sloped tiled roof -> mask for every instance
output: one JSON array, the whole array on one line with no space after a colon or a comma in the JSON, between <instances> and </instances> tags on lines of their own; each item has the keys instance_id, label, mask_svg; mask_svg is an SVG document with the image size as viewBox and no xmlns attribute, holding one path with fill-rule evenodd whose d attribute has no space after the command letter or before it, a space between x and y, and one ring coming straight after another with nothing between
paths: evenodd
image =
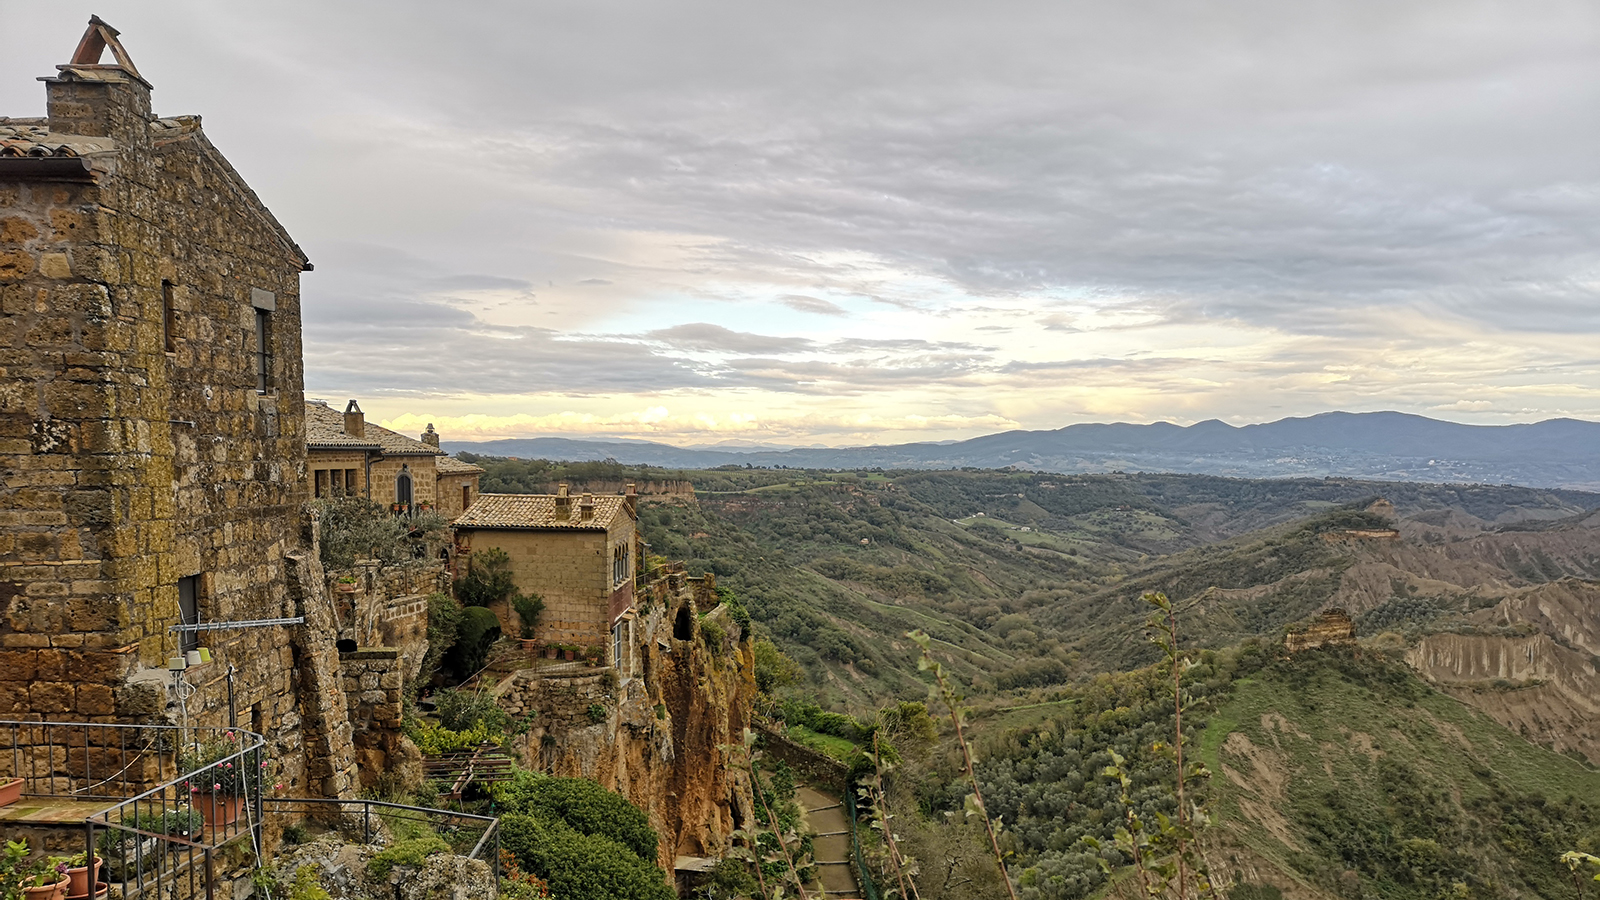
<instances>
[{"instance_id":1,"label":"sloped tiled roof","mask_svg":"<svg viewBox=\"0 0 1600 900\"><path fill-rule=\"evenodd\" d=\"M80 157L115 152L117 142L111 137L75 135L53 132L49 129L47 120L38 118L26 119L0 117L0 157Z\"/></svg>"},{"instance_id":2,"label":"sloped tiled roof","mask_svg":"<svg viewBox=\"0 0 1600 900\"><path fill-rule=\"evenodd\" d=\"M461 460L451 456L443 456L436 460L436 472L440 474L451 475L481 473L486 470L478 466Z\"/></svg>"},{"instance_id":3,"label":"sloped tiled roof","mask_svg":"<svg viewBox=\"0 0 1600 900\"><path fill-rule=\"evenodd\" d=\"M367 438L356 438L345 433L343 415L322 403L305 402L306 413L307 445L309 449L336 449L379 450L382 446L371 436L375 426L366 425Z\"/></svg>"},{"instance_id":4,"label":"sloped tiled roof","mask_svg":"<svg viewBox=\"0 0 1600 900\"><path fill-rule=\"evenodd\" d=\"M451 524L458 528L607 530L623 512L625 498L620 495L593 495L594 509L592 519L581 519L580 496L570 496L569 518L559 520L556 515L556 496L548 494L500 494L486 493L480 495L466 511Z\"/></svg>"},{"instance_id":5,"label":"sloped tiled roof","mask_svg":"<svg viewBox=\"0 0 1600 900\"><path fill-rule=\"evenodd\" d=\"M307 424L307 446L312 449L377 449L385 456L443 456L442 450L370 422L364 424L364 436L358 439L344 432L344 415L321 402L307 401L305 405Z\"/></svg>"}]
</instances>

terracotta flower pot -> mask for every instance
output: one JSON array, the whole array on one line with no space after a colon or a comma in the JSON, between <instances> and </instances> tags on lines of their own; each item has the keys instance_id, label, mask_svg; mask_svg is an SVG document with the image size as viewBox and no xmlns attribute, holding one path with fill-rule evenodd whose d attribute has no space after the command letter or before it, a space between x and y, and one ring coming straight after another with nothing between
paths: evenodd
<instances>
[{"instance_id":1,"label":"terracotta flower pot","mask_svg":"<svg viewBox=\"0 0 1600 900\"><path fill-rule=\"evenodd\" d=\"M12 778L0 784L0 807L12 804L20 798L24 781L20 778Z\"/></svg>"},{"instance_id":2,"label":"terracotta flower pot","mask_svg":"<svg viewBox=\"0 0 1600 900\"><path fill-rule=\"evenodd\" d=\"M67 869L67 874L70 883L67 892L68 898L87 898L90 894L92 885L98 882L99 871L103 863L103 859L95 858L91 865Z\"/></svg>"},{"instance_id":3,"label":"terracotta flower pot","mask_svg":"<svg viewBox=\"0 0 1600 900\"><path fill-rule=\"evenodd\" d=\"M247 798L240 796L232 796L217 794L196 794L192 799L193 804L200 812L205 824L208 828L230 825L237 821Z\"/></svg>"},{"instance_id":4,"label":"terracotta flower pot","mask_svg":"<svg viewBox=\"0 0 1600 900\"><path fill-rule=\"evenodd\" d=\"M64 877L57 883L53 885L23 887L23 894L27 900L61 900L65 898L67 889L70 883L70 879Z\"/></svg>"}]
</instances>

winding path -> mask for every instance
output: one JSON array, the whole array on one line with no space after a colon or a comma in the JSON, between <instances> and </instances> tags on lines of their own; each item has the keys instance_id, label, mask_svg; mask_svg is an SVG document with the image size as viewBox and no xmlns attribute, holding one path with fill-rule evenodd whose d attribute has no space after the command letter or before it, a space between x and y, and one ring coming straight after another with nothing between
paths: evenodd
<instances>
[{"instance_id":1,"label":"winding path","mask_svg":"<svg viewBox=\"0 0 1600 900\"><path fill-rule=\"evenodd\" d=\"M808 892L819 900L826 898L852 898L860 896L859 889L849 864L851 852L850 845L849 824L838 797L808 785L799 785L795 796L805 814L805 819L813 834L813 856L819 878L806 886Z\"/></svg>"}]
</instances>

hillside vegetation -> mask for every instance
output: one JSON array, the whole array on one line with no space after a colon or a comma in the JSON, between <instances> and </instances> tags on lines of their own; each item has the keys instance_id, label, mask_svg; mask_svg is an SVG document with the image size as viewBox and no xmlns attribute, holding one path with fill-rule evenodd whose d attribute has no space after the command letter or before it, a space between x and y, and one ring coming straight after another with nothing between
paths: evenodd
<instances>
[{"instance_id":1,"label":"hillside vegetation","mask_svg":"<svg viewBox=\"0 0 1600 900\"><path fill-rule=\"evenodd\" d=\"M1360 509L1381 493L1405 516L1431 516L1456 528L1538 527L1600 507L1600 495L1510 487L1381 483L1333 479L1250 480L1178 475L1051 475L1010 471L860 472L739 468L696 470L472 457L485 468L484 491L551 491L560 480L574 486L689 482L696 502L643 503L640 523L653 555L687 561L692 572L709 571L747 600L753 617L812 679L807 689L826 705L861 710L895 699L921 699L926 689L905 631L924 628L954 675L973 690L1028 691L1150 661L1148 650L1125 630L1141 616L1136 599L1143 589L1162 589L1184 603L1217 586L1202 615L1185 614L1197 642L1214 647L1277 630L1310 614L1340 590L1357 551L1321 542L1319 532L1374 523Z\"/></svg>"},{"instance_id":2,"label":"hillside vegetation","mask_svg":"<svg viewBox=\"0 0 1600 900\"><path fill-rule=\"evenodd\" d=\"M1327 648L1289 657L1255 643L1227 653L1201 653L1188 677L1197 704L1186 743L1212 773L1202 793L1213 821L1204 838L1209 865L1233 897L1464 898L1569 897L1572 883L1558 856L1571 849L1600 849L1600 772L1531 744L1479 713L1430 688L1394 659L1366 649ZM1095 895L1108 884L1102 860L1114 871L1130 863L1111 840L1125 813L1117 782L1103 772L1117 753L1133 777L1129 800L1141 816L1175 813L1172 758L1157 747L1173 739L1173 705L1165 668L1102 676L1067 692L1048 716L1006 712L977 720L979 777L988 810L1006 825L1002 837L1024 900L1068 900ZM925 768L908 769L932 818L960 813L968 790L952 758ZM917 825L907 825L912 853L930 850Z\"/></svg>"}]
</instances>

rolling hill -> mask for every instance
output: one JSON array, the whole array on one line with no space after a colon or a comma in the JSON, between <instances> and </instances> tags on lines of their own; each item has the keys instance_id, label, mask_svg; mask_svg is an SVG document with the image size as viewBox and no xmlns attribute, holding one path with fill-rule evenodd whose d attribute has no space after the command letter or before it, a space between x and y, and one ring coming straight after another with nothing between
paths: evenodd
<instances>
[{"instance_id":1,"label":"rolling hill","mask_svg":"<svg viewBox=\"0 0 1600 900\"><path fill-rule=\"evenodd\" d=\"M574 460L614 459L625 464L704 469L727 465L799 468L874 469L1016 468L1063 473L1126 471L1208 474L1250 478L1331 476L1401 481L1503 484L1600 490L1600 423L1565 418L1505 426L1466 425L1395 412L1331 413L1236 427L1213 419L1186 427L1169 424L1078 424L1048 431L1009 431L957 442L837 448L691 450L652 442L587 441L562 438L509 439L483 442L446 442L445 449L486 455Z\"/></svg>"}]
</instances>

